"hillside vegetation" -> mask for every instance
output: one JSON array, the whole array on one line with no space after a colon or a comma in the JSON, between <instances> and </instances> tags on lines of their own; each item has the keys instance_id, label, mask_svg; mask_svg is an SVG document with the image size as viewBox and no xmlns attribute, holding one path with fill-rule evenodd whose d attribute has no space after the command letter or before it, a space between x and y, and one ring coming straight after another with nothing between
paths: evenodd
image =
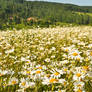
<instances>
[{"instance_id":1,"label":"hillside vegetation","mask_svg":"<svg viewBox=\"0 0 92 92\"><path fill-rule=\"evenodd\" d=\"M70 4L54 3L48 2L44 2L38 1L40 2L34 1L17 0L0 0L0 29L6 28L10 28L10 27L12 28L18 25L20 25L20 27L29 26L38 26L38 25L42 27L49 27L51 25L60 25L62 23L69 23L80 24L78 25L83 24L92 24L92 16L89 15L89 12L91 15L92 11L92 7L90 6L79 6ZM75 12L80 12L80 14L79 14ZM83 13L85 14L81 14L81 12Z\"/></svg>"}]
</instances>

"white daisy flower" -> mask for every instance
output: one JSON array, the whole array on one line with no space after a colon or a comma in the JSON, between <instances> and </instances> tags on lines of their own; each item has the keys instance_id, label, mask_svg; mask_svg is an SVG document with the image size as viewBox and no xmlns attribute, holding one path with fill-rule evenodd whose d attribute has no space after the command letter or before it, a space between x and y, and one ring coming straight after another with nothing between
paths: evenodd
<instances>
[{"instance_id":1,"label":"white daisy flower","mask_svg":"<svg viewBox=\"0 0 92 92\"><path fill-rule=\"evenodd\" d=\"M9 85L13 85L18 84L18 79L14 77L12 77L11 79L10 77L9 84Z\"/></svg>"}]
</instances>

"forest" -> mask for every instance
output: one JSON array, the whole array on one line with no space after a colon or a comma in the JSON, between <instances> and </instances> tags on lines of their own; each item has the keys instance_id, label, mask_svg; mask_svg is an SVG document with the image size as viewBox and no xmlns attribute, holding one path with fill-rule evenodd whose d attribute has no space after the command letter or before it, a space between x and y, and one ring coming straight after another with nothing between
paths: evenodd
<instances>
[{"instance_id":1,"label":"forest","mask_svg":"<svg viewBox=\"0 0 92 92\"><path fill-rule=\"evenodd\" d=\"M21 28L26 26L33 27L33 26L36 27L40 26L41 27L49 27L51 25L62 25L60 24L64 23L83 25L92 25L92 6L79 6L71 4L56 3L50 2L38 1L34 1L18 0L0 0L0 29L12 28L16 27Z\"/></svg>"}]
</instances>

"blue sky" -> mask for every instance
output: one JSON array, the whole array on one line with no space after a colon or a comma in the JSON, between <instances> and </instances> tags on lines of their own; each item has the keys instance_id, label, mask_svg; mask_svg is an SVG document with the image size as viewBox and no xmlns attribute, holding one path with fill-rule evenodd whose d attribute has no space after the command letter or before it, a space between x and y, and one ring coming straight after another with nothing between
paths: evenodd
<instances>
[{"instance_id":1,"label":"blue sky","mask_svg":"<svg viewBox=\"0 0 92 92\"><path fill-rule=\"evenodd\" d=\"M56 2L65 3L69 3L78 5L85 6L92 6L92 0L29 0L32 1L45 1Z\"/></svg>"}]
</instances>

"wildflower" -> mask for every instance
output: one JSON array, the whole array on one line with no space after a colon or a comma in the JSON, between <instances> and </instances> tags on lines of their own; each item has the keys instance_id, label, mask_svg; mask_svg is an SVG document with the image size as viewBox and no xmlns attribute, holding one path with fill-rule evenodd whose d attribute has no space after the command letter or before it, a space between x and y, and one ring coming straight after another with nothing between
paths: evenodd
<instances>
[{"instance_id":1,"label":"wildflower","mask_svg":"<svg viewBox=\"0 0 92 92\"><path fill-rule=\"evenodd\" d=\"M46 85L54 83L58 83L58 79L54 78L45 78L42 82L43 85Z\"/></svg>"},{"instance_id":2,"label":"wildflower","mask_svg":"<svg viewBox=\"0 0 92 92\"><path fill-rule=\"evenodd\" d=\"M48 58L45 59L46 62L50 62L50 59Z\"/></svg>"},{"instance_id":3,"label":"wildflower","mask_svg":"<svg viewBox=\"0 0 92 92\"><path fill-rule=\"evenodd\" d=\"M51 76L58 79L61 75L62 73L63 75L63 71L58 69L55 69L54 71L54 69L50 72L52 73Z\"/></svg>"},{"instance_id":4,"label":"wildflower","mask_svg":"<svg viewBox=\"0 0 92 92\"><path fill-rule=\"evenodd\" d=\"M38 69L42 69L40 70L44 69L45 71L46 67L45 65L40 66L42 65L36 65L37 70Z\"/></svg>"},{"instance_id":5,"label":"wildflower","mask_svg":"<svg viewBox=\"0 0 92 92\"><path fill-rule=\"evenodd\" d=\"M10 77L9 84L10 85L14 85L18 83L18 79L14 77L12 77L11 79Z\"/></svg>"},{"instance_id":6,"label":"wildflower","mask_svg":"<svg viewBox=\"0 0 92 92\"><path fill-rule=\"evenodd\" d=\"M11 53L15 52L14 51L14 48L13 48L9 50L6 50L5 52L6 54Z\"/></svg>"},{"instance_id":7,"label":"wildflower","mask_svg":"<svg viewBox=\"0 0 92 92\"><path fill-rule=\"evenodd\" d=\"M85 83L80 81L76 81L78 82L74 82L74 88L76 89L77 88L78 89L82 89L84 87Z\"/></svg>"},{"instance_id":8,"label":"wildflower","mask_svg":"<svg viewBox=\"0 0 92 92\"><path fill-rule=\"evenodd\" d=\"M34 82L30 82L28 79L22 78L21 77L19 87L21 88L25 88L32 87L36 84Z\"/></svg>"},{"instance_id":9,"label":"wildflower","mask_svg":"<svg viewBox=\"0 0 92 92\"><path fill-rule=\"evenodd\" d=\"M74 50L69 53L69 57L73 59L79 58L81 52L78 51L78 50Z\"/></svg>"},{"instance_id":10,"label":"wildflower","mask_svg":"<svg viewBox=\"0 0 92 92\"><path fill-rule=\"evenodd\" d=\"M80 82L80 80L85 78L86 74L85 76L85 72L81 72L84 71L80 68L82 67L76 67L76 71L74 71L73 80L77 80L78 81L79 80Z\"/></svg>"}]
</instances>

